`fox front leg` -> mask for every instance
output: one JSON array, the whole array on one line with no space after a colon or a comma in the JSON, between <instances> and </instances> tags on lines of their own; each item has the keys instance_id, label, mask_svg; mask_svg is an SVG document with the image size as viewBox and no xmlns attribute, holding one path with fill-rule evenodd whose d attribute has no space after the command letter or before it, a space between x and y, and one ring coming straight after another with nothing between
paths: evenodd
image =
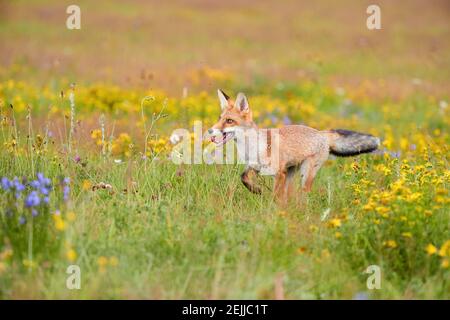
<instances>
[{"instance_id":1,"label":"fox front leg","mask_svg":"<svg viewBox=\"0 0 450 320\"><path fill-rule=\"evenodd\" d=\"M258 172L254 169L250 167L249 167L242 173L241 177L241 181L249 191L256 194L261 194L261 188L254 183L254 179Z\"/></svg>"}]
</instances>

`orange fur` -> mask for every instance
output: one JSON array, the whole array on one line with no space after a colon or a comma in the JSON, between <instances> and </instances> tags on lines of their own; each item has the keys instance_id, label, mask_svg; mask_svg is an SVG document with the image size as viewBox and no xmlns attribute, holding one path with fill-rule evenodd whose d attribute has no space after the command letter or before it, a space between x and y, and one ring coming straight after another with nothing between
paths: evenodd
<instances>
[{"instance_id":1,"label":"orange fur","mask_svg":"<svg viewBox=\"0 0 450 320\"><path fill-rule=\"evenodd\" d=\"M300 170L302 177L302 186L304 191L309 192L312 187L314 179L319 169L328 158L330 151L339 142L342 146L342 132L347 136L352 135L359 138L359 144L370 136L349 131L320 131L303 125L290 125L277 129L259 129L253 121L252 114L247 100L243 94L239 94L235 101L231 99L220 90L219 97L221 99L222 113L218 121L209 131L225 132L238 128L245 130L254 130L265 133L268 137L266 145L265 159L268 167L273 169L275 179L274 194L281 203L286 203L287 199L293 195L293 175ZM260 193L261 189L253 183L253 177L262 169L258 166L250 165L241 176L243 184L252 192ZM272 163L270 157L272 152L278 152L278 162ZM354 154L370 151L357 149ZM277 139L272 139L276 135ZM348 143L343 146L348 147Z\"/></svg>"}]
</instances>

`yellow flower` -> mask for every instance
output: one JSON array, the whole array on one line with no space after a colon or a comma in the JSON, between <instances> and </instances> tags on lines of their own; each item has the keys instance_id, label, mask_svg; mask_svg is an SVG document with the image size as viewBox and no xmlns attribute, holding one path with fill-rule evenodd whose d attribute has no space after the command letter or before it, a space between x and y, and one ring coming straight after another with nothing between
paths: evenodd
<instances>
[{"instance_id":1,"label":"yellow flower","mask_svg":"<svg viewBox=\"0 0 450 320\"><path fill-rule=\"evenodd\" d=\"M105 257L105 256L101 256L97 259L97 263L99 267L99 271L102 272L104 272L108 263L108 258Z\"/></svg>"},{"instance_id":2,"label":"yellow flower","mask_svg":"<svg viewBox=\"0 0 450 320\"><path fill-rule=\"evenodd\" d=\"M23 262L23 264L25 267L32 268L36 267L36 263L34 261L26 259L24 259Z\"/></svg>"},{"instance_id":3,"label":"yellow flower","mask_svg":"<svg viewBox=\"0 0 450 320\"><path fill-rule=\"evenodd\" d=\"M446 269L447 268L448 268L450 264L449 259L443 259L441 265L441 267Z\"/></svg>"},{"instance_id":4,"label":"yellow flower","mask_svg":"<svg viewBox=\"0 0 450 320\"><path fill-rule=\"evenodd\" d=\"M450 256L450 240L447 240L441 247L438 253L439 255L439 256L443 257Z\"/></svg>"},{"instance_id":5,"label":"yellow flower","mask_svg":"<svg viewBox=\"0 0 450 320\"><path fill-rule=\"evenodd\" d=\"M397 246L397 244L395 240L386 240L388 241L384 241L383 244L385 247L392 248L396 248Z\"/></svg>"},{"instance_id":6,"label":"yellow flower","mask_svg":"<svg viewBox=\"0 0 450 320\"><path fill-rule=\"evenodd\" d=\"M437 252L437 248L432 244L431 243L427 245L426 249L425 249L428 255L432 255L436 253Z\"/></svg>"},{"instance_id":7,"label":"yellow flower","mask_svg":"<svg viewBox=\"0 0 450 320\"><path fill-rule=\"evenodd\" d=\"M412 233L410 232L403 232L402 235L403 237L408 238L412 238Z\"/></svg>"},{"instance_id":8,"label":"yellow flower","mask_svg":"<svg viewBox=\"0 0 450 320\"><path fill-rule=\"evenodd\" d=\"M336 232L335 235L336 239L338 239L342 238L342 233L340 232Z\"/></svg>"},{"instance_id":9,"label":"yellow flower","mask_svg":"<svg viewBox=\"0 0 450 320\"><path fill-rule=\"evenodd\" d=\"M100 256L97 260L97 262L100 268L101 267L105 267L108 263L108 259L104 256Z\"/></svg>"},{"instance_id":10,"label":"yellow flower","mask_svg":"<svg viewBox=\"0 0 450 320\"><path fill-rule=\"evenodd\" d=\"M341 226L342 224L340 219L336 218L329 220L328 226L332 228L337 228Z\"/></svg>"},{"instance_id":11,"label":"yellow flower","mask_svg":"<svg viewBox=\"0 0 450 320\"><path fill-rule=\"evenodd\" d=\"M309 228L310 231L313 232L317 232L318 231L318 227L315 225L310 225Z\"/></svg>"},{"instance_id":12,"label":"yellow flower","mask_svg":"<svg viewBox=\"0 0 450 320\"><path fill-rule=\"evenodd\" d=\"M96 129L92 131L91 134L91 138L95 140L100 139L102 135L101 132L101 130L100 129Z\"/></svg>"},{"instance_id":13,"label":"yellow flower","mask_svg":"<svg viewBox=\"0 0 450 320\"><path fill-rule=\"evenodd\" d=\"M382 206L375 208L375 211L381 215L384 216L391 210L387 207Z\"/></svg>"},{"instance_id":14,"label":"yellow flower","mask_svg":"<svg viewBox=\"0 0 450 320\"><path fill-rule=\"evenodd\" d=\"M62 231L66 229L66 224L63 219L62 220L61 214L54 214L52 215L54 222L55 227L58 231Z\"/></svg>"},{"instance_id":15,"label":"yellow flower","mask_svg":"<svg viewBox=\"0 0 450 320\"><path fill-rule=\"evenodd\" d=\"M88 180L83 180L82 187L83 190L90 190L91 188L91 182Z\"/></svg>"},{"instance_id":16,"label":"yellow flower","mask_svg":"<svg viewBox=\"0 0 450 320\"><path fill-rule=\"evenodd\" d=\"M425 209L424 214L429 217L433 215L431 214L434 213L430 210L426 210Z\"/></svg>"},{"instance_id":17,"label":"yellow flower","mask_svg":"<svg viewBox=\"0 0 450 320\"><path fill-rule=\"evenodd\" d=\"M67 260L71 262L74 262L76 260L77 256L76 252L73 249L69 249L66 253Z\"/></svg>"}]
</instances>

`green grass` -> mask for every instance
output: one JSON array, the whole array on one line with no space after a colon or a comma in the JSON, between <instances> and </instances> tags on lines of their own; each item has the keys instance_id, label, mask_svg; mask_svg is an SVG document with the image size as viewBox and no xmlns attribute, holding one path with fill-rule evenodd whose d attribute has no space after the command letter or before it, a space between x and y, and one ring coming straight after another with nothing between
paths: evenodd
<instances>
[{"instance_id":1,"label":"green grass","mask_svg":"<svg viewBox=\"0 0 450 320\"><path fill-rule=\"evenodd\" d=\"M82 11L82 30L70 31L65 28L65 4L49 1L18 1L0 4L0 40L5 46L0 55L0 177L33 179L39 171L51 178L56 189L44 219L33 225L18 225L19 215L31 213L22 209L23 198L16 202L0 188L0 298L113 299L129 298L172 299L267 299L280 298L281 291L286 299L349 299L366 295L372 299L449 299L450 220L449 211L449 65L448 17L446 3L412 1L406 10L402 4L382 0L382 31L369 31L365 28L366 4L353 0L342 5L329 1L308 2L288 1L281 6L274 2L242 3L176 2L144 2L78 1ZM151 142L167 138L174 128L191 128L194 120L204 120L203 130L212 125L220 113L215 91L220 87L233 96L241 90L247 94L259 126L279 126L286 114L292 121L320 129L343 128L370 133L382 137L385 155L370 154L354 158L330 159L319 172L311 193L281 209L272 199L270 177L259 180L267 187L261 196L250 194L240 182L243 165L176 165L167 160L167 153L149 153L145 162L142 155L153 112L157 114L165 103L164 117L156 122L149 137ZM100 129L103 115L107 143L110 139L118 150L104 155L90 131ZM364 270L375 263L382 271L381 290L368 290ZM81 267L81 290L66 289L67 267L73 263ZM75 81L75 132L68 152L70 119L68 88ZM61 201L60 177L71 177L70 202ZM59 231L51 214L60 209L66 227ZM92 189L101 183L111 184L112 189ZM5 214L11 204L16 211L12 219ZM141 100L148 95L156 98L141 105ZM409 13L421 12L420 18Z\"/></svg>"},{"instance_id":2,"label":"green grass","mask_svg":"<svg viewBox=\"0 0 450 320\"><path fill-rule=\"evenodd\" d=\"M30 269L16 251L10 258L2 258L3 270L0 274L0 297L5 298L134 298L176 299L184 298L275 299L275 286L281 286L286 299L333 299L352 298L362 293L374 298L449 298L448 269L440 267L445 257L428 256L425 250L430 243L440 249L449 238L448 193L448 150L442 142L448 140L448 134L433 135L435 128L443 128L446 119L433 114L426 116L422 107L399 122L395 113L382 114L370 102L350 107L362 113L362 123L375 129L392 122L394 135L402 137L408 132L411 122L429 121L417 137L411 137L410 143L418 143L416 151L405 151L400 159L373 155L331 160L320 171L312 192L285 208L280 208L274 201L270 191L271 179L267 177L260 180L267 188L262 196L250 194L240 182L243 165L174 165L162 155L144 161L137 153L128 158L119 156L104 156L86 140L76 137L73 154L67 154L67 141L49 138L46 151L38 155L27 141L28 125L24 114L16 114L17 128L6 123L1 127L4 147L0 153L0 176L32 178L37 172L42 172L56 184L60 176L71 177L71 199L65 208L56 200L51 202L50 212L63 207L67 229L58 235L63 238L60 251L35 258L35 266ZM287 103L286 96L301 95L307 101L316 101L317 110L309 121L316 122L328 118L333 107L341 99L324 88L313 85L310 90L296 91L295 85L273 95ZM404 187L398 192L393 192L388 204L390 217L384 221L375 210L366 211L364 207L377 192L390 191L403 174L406 180ZM364 270L373 263L382 267L382 290L367 290ZM70 263L79 265L82 273L81 290L68 290L64 284L68 275L64 272ZM77 116L86 120L93 115L82 108L86 96L79 95ZM6 146L18 129L18 149L12 154ZM403 107L412 108L423 105L423 100L412 97ZM72 263L66 259L67 242L78 255ZM0 253L12 246L4 232L1 236ZM37 117L33 126L36 133L42 132L46 125ZM20 87L4 92L6 101L20 93ZM113 188L92 190L92 186L102 182L110 184ZM418 191L423 195L412 202L404 198ZM392 172L383 176L376 167L384 165ZM117 259L119 264L101 263L102 257ZM70 223L65 216L70 210L76 214L76 220ZM171 124L170 113L162 128L156 124L156 132ZM427 149L420 149L420 139L428 139ZM390 248L384 243L389 240L396 240L396 248ZM82 156L81 164L72 161L75 154ZM334 218L343 224L335 228L331 227ZM29 98L40 94L28 88ZM48 103L44 100L33 104L37 108ZM198 103L207 103L215 97L206 97ZM10 118L12 113L3 107L3 114ZM402 160L407 160L413 169L405 168ZM375 198L378 207L386 205L379 198ZM6 198L0 194L0 201L6 205ZM19 249L26 256L26 245ZM341 126L344 119L335 119ZM441 193L445 200L437 200ZM83 187L87 180L92 185ZM350 169L353 163L359 169ZM23 242L29 239L26 232Z\"/></svg>"}]
</instances>

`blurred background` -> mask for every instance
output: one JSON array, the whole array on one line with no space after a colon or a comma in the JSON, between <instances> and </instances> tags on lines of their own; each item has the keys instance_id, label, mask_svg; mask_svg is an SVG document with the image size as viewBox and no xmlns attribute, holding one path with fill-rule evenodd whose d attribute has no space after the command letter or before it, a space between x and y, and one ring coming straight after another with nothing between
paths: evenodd
<instances>
[{"instance_id":1,"label":"blurred background","mask_svg":"<svg viewBox=\"0 0 450 320\"><path fill-rule=\"evenodd\" d=\"M79 82L110 82L125 86L139 86L162 89L174 93L181 93L184 87L209 91L215 89L216 80L222 82L233 79L239 83L313 80L322 81L340 86L357 86L363 81L374 81L387 94L394 96L413 90L421 90L433 94L448 94L450 62L450 0L373 1L355 0L333 1L311 1L287 0L282 2L265 0L245 1L230 0L226 1L197 0L155 1L134 0L128 1L99 0L95 1L41 1L18 0L14 1L0 1L0 76L2 80L11 78L44 83L56 79ZM375 3L381 7L382 30L368 30L366 26L367 6ZM67 30L66 25L66 7L75 3L81 7L81 30Z\"/></svg>"}]
</instances>

